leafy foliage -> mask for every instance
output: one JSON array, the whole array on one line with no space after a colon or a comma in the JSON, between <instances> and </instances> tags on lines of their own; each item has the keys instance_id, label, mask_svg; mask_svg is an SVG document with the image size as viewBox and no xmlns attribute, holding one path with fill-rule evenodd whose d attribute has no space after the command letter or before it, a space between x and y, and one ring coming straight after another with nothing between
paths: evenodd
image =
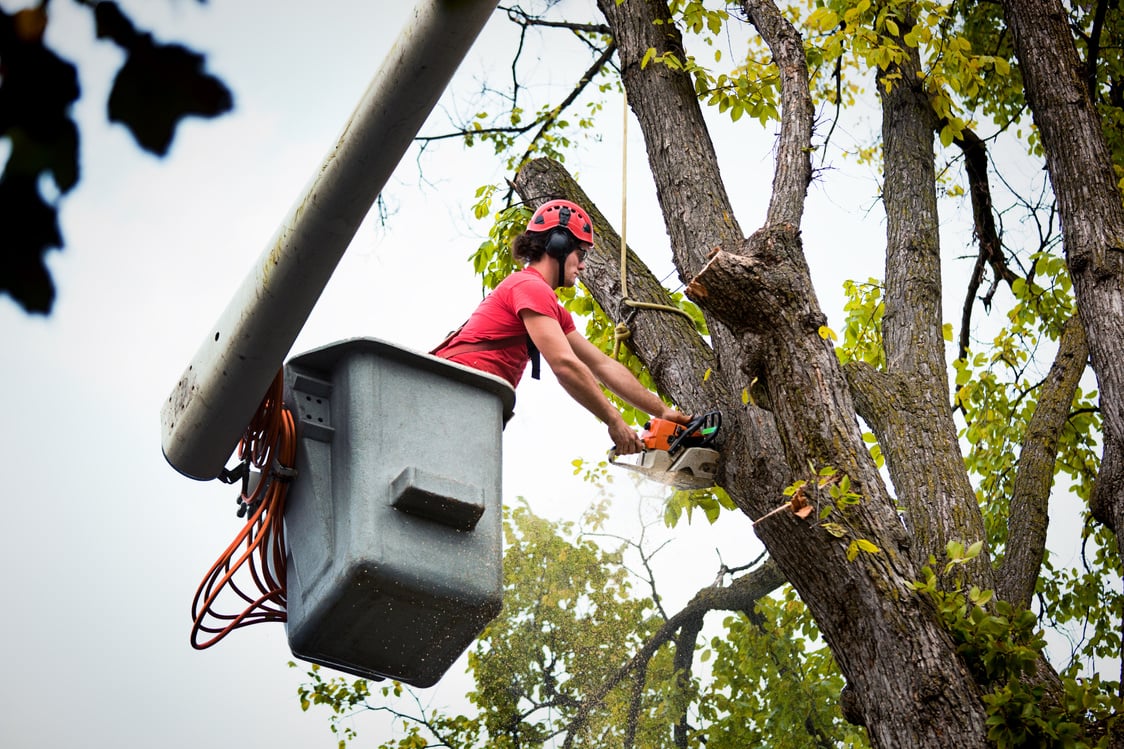
<instances>
[{"instance_id":1,"label":"leafy foliage","mask_svg":"<svg viewBox=\"0 0 1124 749\"><path fill-rule=\"evenodd\" d=\"M57 208L41 192L41 180L49 179L60 195L71 191L79 181L80 131L68 112L80 94L78 69L47 46L44 38L50 19L45 2L9 15L0 9L0 139L7 139L11 151L0 177L0 246L5 247L0 266L0 292L6 292L29 313L49 314L53 305L56 289L43 257L49 249L61 249L64 243L58 223ZM126 53L125 62L116 75L108 102L108 120L126 125L141 148L160 157L167 153L179 121L188 116L215 117L232 109L231 93L220 80L204 72L204 57L180 45L158 44L149 33L138 31L115 2L78 2L93 9L97 38L110 40Z\"/></svg>"},{"instance_id":2,"label":"leafy foliage","mask_svg":"<svg viewBox=\"0 0 1124 749\"><path fill-rule=\"evenodd\" d=\"M780 596L761 599L754 610L728 616L723 623L723 635L712 638L699 659L711 664L712 680L700 696L700 715L707 723L701 733L707 747L726 748L756 746L798 749L810 746L831 746L858 749L869 745L863 730L845 722L838 707L839 695L844 685L829 649L824 645L809 612L790 587ZM749 723L741 718L746 713L760 717Z\"/></svg>"},{"instance_id":3,"label":"leafy foliage","mask_svg":"<svg viewBox=\"0 0 1124 749\"><path fill-rule=\"evenodd\" d=\"M681 518L685 517L688 522L692 521L693 511L701 510L709 524L715 524L723 510L736 510L737 506L722 487L712 487L707 489L683 490L673 492L665 504L664 521L666 526L672 528L676 526Z\"/></svg>"},{"instance_id":4,"label":"leafy foliage","mask_svg":"<svg viewBox=\"0 0 1124 749\"><path fill-rule=\"evenodd\" d=\"M842 345L836 349L840 362L845 364L851 361L863 361L875 368L881 370L885 368L885 352L882 345L881 330L881 323L885 308L881 299L882 293L882 284L876 279L872 278L861 284L851 280L843 281L843 287L847 300L844 307L845 317L844 337Z\"/></svg>"},{"instance_id":5,"label":"leafy foliage","mask_svg":"<svg viewBox=\"0 0 1124 749\"><path fill-rule=\"evenodd\" d=\"M930 558L930 566L923 568L923 578L912 587L933 601L957 644L958 651L984 691L983 702L987 710L988 739L1001 749L1020 747L1078 748L1108 746L1103 733L1116 719L1121 703L1116 682L1102 681L1100 677L1065 679L1065 704L1052 704L1044 699L1042 688L1029 686L1026 677L1033 672L1046 643L1033 612L1016 610L1003 600L993 600L992 592L977 589L940 591L932 566L936 561ZM979 554L982 542L967 549L952 542L947 550L950 568Z\"/></svg>"},{"instance_id":6,"label":"leafy foliage","mask_svg":"<svg viewBox=\"0 0 1124 749\"><path fill-rule=\"evenodd\" d=\"M476 674L477 688L469 697L478 708L493 745L541 742L554 731L550 724L567 725L573 721L582 699L595 692L620 665L620 654L634 652L653 627L649 603L630 597L631 584L621 562L621 551L605 552L588 539L568 540L558 531L567 532L567 524L560 527L534 516L524 504L508 512L507 539L509 546L505 556L505 607L510 611L490 624L469 656L469 667ZM624 688L608 697L605 707L612 717L591 721L582 733L582 745L621 745L628 690Z\"/></svg>"}]
</instances>

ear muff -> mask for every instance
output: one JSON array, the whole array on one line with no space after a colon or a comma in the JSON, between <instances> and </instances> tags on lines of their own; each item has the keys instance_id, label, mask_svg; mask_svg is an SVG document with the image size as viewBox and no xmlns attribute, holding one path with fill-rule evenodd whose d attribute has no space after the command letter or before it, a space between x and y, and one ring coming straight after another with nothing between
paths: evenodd
<instances>
[{"instance_id":1,"label":"ear muff","mask_svg":"<svg viewBox=\"0 0 1124 749\"><path fill-rule=\"evenodd\" d=\"M560 228L556 228L551 230L549 235L545 244L545 249L546 253L560 261L564 261L566 257L576 248L577 241L568 230Z\"/></svg>"},{"instance_id":2,"label":"ear muff","mask_svg":"<svg viewBox=\"0 0 1124 749\"><path fill-rule=\"evenodd\" d=\"M578 242L568 230L560 227L550 230L544 249L546 253L558 261L558 272L554 285L556 289L565 286L565 275L564 268L566 260L570 253L577 249Z\"/></svg>"}]
</instances>

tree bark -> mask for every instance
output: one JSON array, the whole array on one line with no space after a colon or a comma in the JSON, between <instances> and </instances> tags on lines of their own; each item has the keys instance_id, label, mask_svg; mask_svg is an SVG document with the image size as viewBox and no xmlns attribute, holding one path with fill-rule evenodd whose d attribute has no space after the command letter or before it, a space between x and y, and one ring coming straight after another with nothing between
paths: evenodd
<instances>
[{"instance_id":1,"label":"tree bark","mask_svg":"<svg viewBox=\"0 0 1124 749\"><path fill-rule=\"evenodd\" d=\"M947 543L957 540L966 546L986 538L982 514L965 470L950 401L943 335L941 272L933 141L936 118L918 75L921 68L918 48L901 43L903 59L879 72L878 90L882 101L885 180L883 194L887 223L887 237L883 327L886 373L860 379L859 413L871 425L883 448L887 466L912 535L915 558L920 564L934 556L942 570ZM952 572L958 579L942 581L949 587L964 583L994 590L994 582L987 552ZM902 34L910 29L901 23Z\"/></svg>"},{"instance_id":2,"label":"tree bark","mask_svg":"<svg viewBox=\"0 0 1124 749\"><path fill-rule=\"evenodd\" d=\"M1019 608L1026 609L1030 606L1045 553L1048 522L1048 501L1053 483L1058 441L1068 419L1075 392L1086 365L1088 354L1083 326L1075 316L1066 323L1055 360L1042 388L1022 446L1009 510L1008 527L1008 540L1002 564L996 577L998 596Z\"/></svg>"},{"instance_id":3,"label":"tree bark","mask_svg":"<svg viewBox=\"0 0 1124 749\"><path fill-rule=\"evenodd\" d=\"M1065 252L1081 321L1084 325L1092 366L1098 379L1105 443L1102 477L1098 482L1095 507L1098 517L1112 522L1120 550L1124 549L1124 482L1120 482L1120 456L1124 440L1124 276L1124 204L1113 173L1112 162L1099 117L1091 99L1061 0L1003 0L1004 12L1013 37L1028 102L1046 154L1046 162L1061 219Z\"/></svg>"},{"instance_id":4,"label":"tree bark","mask_svg":"<svg viewBox=\"0 0 1124 749\"><path fill-rule=\"evenodd\" d=\"M929 606L908 585L920 575L907 552L906 536L875 466L863 444L848 391L832 347L818 333L824 319L816 305L798 237L792 227L763 228L747 241L738 255L720 250L692 283L687 293L727 322L732 330L751 329L767 335L766 380L788 466L811 466L813 474L826 466L849 478L852 490L863 498L857 506L828 516L846 529L840 540L819 523L800 520L791 513L780 513L756 524L759 536L810 609L855 694L855 704L875 747L947 747L947 735L955 735L959 746L984 746L983 710L975 686L959 660L948 634ZM849 557L849 546L862 540L875 544L880 552ZM818 517L826 499L819 497L812 518ZM942 738L936 728L950 732Z\"/></svg>"}]
</instances>

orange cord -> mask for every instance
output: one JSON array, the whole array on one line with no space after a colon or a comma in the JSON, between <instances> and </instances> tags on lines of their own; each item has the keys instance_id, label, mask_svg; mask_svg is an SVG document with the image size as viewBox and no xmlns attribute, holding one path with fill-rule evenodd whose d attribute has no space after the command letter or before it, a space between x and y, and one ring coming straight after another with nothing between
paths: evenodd
<instances>
[{"instance_id":1,"label":"orange cord","mask_svg":"<svg viewBox=\"0 0 1124 749\"><path fill-rule=\"evenodd\" d=\"M192 605L191 645L196 649L204 649L216 643L236 628L269 621L283 622L286 618L285 577L286 565L283 517L285 500L296 456L295 425L291 411L283 405L283 370L277 376L243 435L238 449L247 471L250 465L261 471L261 480L248 496L244 490L239 499L251 512L246 524L211 568L197 589ZM218 613L215 609L218 596L227 589L247 605L237 614ZM256 591L253 595L245 592L234 582L234 576L245 564ZM203 633L214 636L200 643Z\"/></svg>"}]
</instances>

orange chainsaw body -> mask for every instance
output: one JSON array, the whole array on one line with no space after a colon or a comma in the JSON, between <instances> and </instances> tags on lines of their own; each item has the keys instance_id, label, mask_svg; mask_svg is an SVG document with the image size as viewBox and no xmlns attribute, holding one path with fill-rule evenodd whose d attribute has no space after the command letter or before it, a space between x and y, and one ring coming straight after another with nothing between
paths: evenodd
<instances>
[{"instance_id":1,"label":"orange chainsaw body","mask_svg":"<svg viewBox=\"0 0 1124 749\"><path fill-rule=\"evenodd\" d=\"M671 443L684 432L684 427L677 423L664 419L652 418L644 427L639 436L647 450L670 450Z\"/></svg>"}]
</instances>

